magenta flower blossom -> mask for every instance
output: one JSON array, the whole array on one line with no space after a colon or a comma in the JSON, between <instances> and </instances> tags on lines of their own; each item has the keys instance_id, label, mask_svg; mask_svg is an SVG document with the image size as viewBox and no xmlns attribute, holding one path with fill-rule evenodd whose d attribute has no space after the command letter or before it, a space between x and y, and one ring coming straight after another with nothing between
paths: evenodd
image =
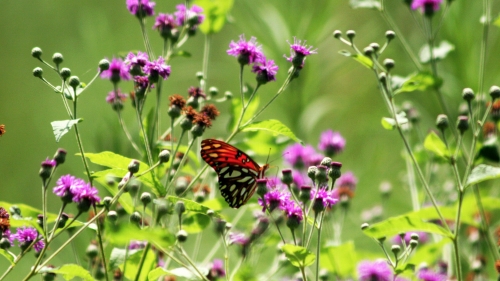
<instances>
[{"instance_id":1,"label":"magenta flower blossom","mask_svg":"<svg viewBox=\"0 0 500 281\"><path fill-rule=\"evenodd\" d=\"M156 4L155 2L149 2L149 0L127 0L126 3L127 8L132 15L135 15L139 17L150 16L154 15L154 8ZM141 9L139 9L139 2L141 5Z\"/></svg>"},{"instance_id":2,"label":"magenta flower blossom","mask_svg":"<svg viewBox=\"0 0 500 281\"><path fill-rule=\"evenodd\" d=\"M284 57L290 62L292 62L293 66L297 67L298 68L302 68L304 63L305 57L306 57L312 54L317 54L317 49L311 49L314 47L306 45L306 41L299 40L294 37L294 42L292 45L289 41L291 55L289 56L291 57Z\"/></svg>"},{"instance_id":3,"label":"magenta flower blossom","mask_svg":"<svg viewBox=\"0 0 500 281\"><path fill-rule=\"evenodd\" d=\"M318 148L326 154L327 156L332 157L337 154L343 151L346 143L345 139L342 137L340 133L332 131L333 130L327 130L321 134L319 143Z\"/></svg>"},{"instance_id":4,"label":"magenta flower blossom","mask_svg":"<svg viewBox=\"0 0 500 281\"><path fill-rule=\"evenodd\" d=\"M295 219L299 222L301 222L303 219L303 213L301 207L294 202L296 201L290 200L286 200L284 204L284 208L285 213L289 219L291 218Z\"/></svg>"},{"instance_id":5,"label":"magenta flower blossom","mask_svg":"<svg viewBox=\"0 0 500 281\"><path fill-rule=\"evenodd\" d=\"M333 192L325 190L327 189L325 188L320 188L319 190L314 188L311 192L310 198L311 200L316 199L318 199L322 201L324 207L326 208L330 208L338 202L338 198L334 198L334 196Z\"/></svg>"},{"instance_id":6,"label":"magenta flower blossom","mask_svg":"<svg viewBox=\"0 0 500 281\"><path fill-rule=\"evenodd\" d=\"M170 30L176 27L176 23L173 15L169 14L160 13L156 18L155 21L155 25L154 23L153 29L157 29L158 31L162 32L165 30Z\"/></svg>"},{"instance_id":7,"label":"magenta flower blossom","mask_svg":"<svg viewBox=\"0 0 500 281\"><path fill-rule=\"evenodd\" d=\"M132 52L129 53L126 57L126 59L124 63L131 66L131 67L140 66L138 67L143 67L148 63L149 59L147 53L138 51L137 54L137 55Z\"/></svg>"},{"instance_id":8,"label":"magenta flower blossom","mask_svg":"<svg viewBox=\"0 0 500 281\"><path fill-rule=\"evenodd\" d=\"M146 248L145 247L148 241L131 240L128 247L129 250L140 249Z\"/></svg>"},{"instance_id":9,"label":"magenta flower blossom","mask_svg":"<svg viewBox=\"0 0 500 281\"><path fill-rule=\"evenodd\" d=\"M373 262L367 261L363 261L359 263L357 268L358 272L359 281L392 281L393 274L389 266L385 260L378 260Z\"/></svg>"},{"instance_id":10,"label":"magenta flower blossom","mask_svg":"<svg viewBox=\"0 0 500 281\"><path fill-rule=\"evenodd\" d=\"M239 40L236 44L233 40L229 45L229 49L226 53L232 56L237 57L238 61L241 65L251 64L264 58L262 51L262 45L257 45L255 37L250 37L252 38L247 42L244 35L241 35Z\"/></svg>"},{"instance_id":11,"label":"magenta flower blossom","mask_svg":"<svg viewBox=\"0 0 500 281\"><path fill-rule=\"evenodd\" d=\"M336 182L335 182L338 187L347 187L352 191L354 191L356 188L357 183L357 179L352 172L351 173L350 171L343 174L338 178Z\"/></svg>"},{"instance_id":12,"label":"magenta flower blossom","mask_svg":"<svg viewBox=\"0 0 500 281\"><path fill-rule=\"evenodd\" d=\"M29 245L38 238L38 233L36 229L32 227L22 227L17 229L17 233L13 235L12 235L19 243L22 248L27 246ZM43 248L45 246L44 241L40 240L36 242L35 243L33 247L34 248L36 252L40 252Z\"/></svg>"},{"instance_id":13,"label":"magenta flower blossom","mask_svg":"<svg viewBox=\"0 0 500 281\"><path fill-rule=\"evenodd\" d=\"M14 244L13 242L15 239L15 237L12 233L11 235L10 229L6 229L6 231L5 229L0 237L1 238L5 238L9 241L11 246L15 245Z\"/></svg>"},{"instance_id":14,"label":"magenta flower blossom","mask_svg":"<svg viewBox=\"0 0 500 281\"><path fill-rule=\"evenodd\" d=\"M186 7L184 4L180 4L176 6L177 11L174 14L176 18L176 23L180 26L184 25L186 19L187 17L188 24L192 26L196 26L200 24L204 21L205 17L202 13L204 8L200 8L202 7L196 5L192 5L190 9L186 9Z\"/></svg>"},{"instance_id":15,"label":"magenta flower blossom","mask_svg":"<svg viewBox=\"0 0 500 281\"><path fill-rule=\"evenodd\" d=\"M231 244L246 245L249 241L248 237L245 236L245 234L237 232L233 232L229 233L229 243Z\"/></svg>"},{"instance_id":16,"label":"magenta flower blossom","mask_svg":"<svg viewBox=\"0 0 500 281\"><path fill-rule=\"evenodd\" d=\"M212 279L208 279L211 280L216 280L217 278L221 278L226 276L226 273L224 269L224 265L222 260L218 259L214 259L212 264L212 268L210 270L209 274Z\"/></svg>"},{"instance_id":17,"label":"magenta flower blossom","mask_svg":"<svg viewBox=\"0 0 500 281\"><path fill-rule=\"evenodd\" d=\"M277 80L276 79L276 77L275 77L279 67L277 66L273 60L268 60L264 58L258 61L253 65L252 72L256 73L257 75L256 80L261 84L265 84L268 82Z\"/></svg>"},{"instance_id":18,"label":"magenta flower blossom","mask_svg":"<svg viewBox=\"0 0 500 281\"><path fill-rule=\"evenodd\" d=\"M428 8L429 9L433 9L430 11L435 12L440 9L440 5L442 2L442 0L413 0L411 5L411 9L415 10L420 8L423 12L426 12Z\"/></svg>"},{"instance_id":19,"label":"magenta flower blossom","mask_svg":"<svg viewBox=\"0 0 500 281\"><path fill-rule=\"evenodd\" d=\"M144 91L148 86L149 84L149 78L146 76L134 76L134 84L136 88L141 89ZM151 88L154 88L153 85L151 85Z\"/></svg>"},{"instance_id":20,"label":"magenta flower blossom","mask_svg":"<svg viewBox=\"0 0 500 281\"><path fill-rule=\"evenodd\" d=\"M70 175L71 174L67 174L62 176L57 180L56 185L53 189L54 194L55 194L60 197L61 197L65 196L66 192L72 192L69 190L73 189L77 189L86 183L83 180Z\"/></svg>"},{"instance_id":21,"label":"magenta flower blossom","mask_svg":"<svg viewBox=\"0 0 500 281\"><path fill-rule=\"evenodd\" d=\"M125 101L128 96L128 95L124 93L123 94L119 88L117 92L114 91L110 91L107 96L106 98L106 102L110 104L113 104L117 102L121 102Z\"/></svg>"},{"instance_id":22,"label":"magenta flower blossom","mask_svg":"<svg viewBox=\"0 0 500 281\"><path fill-rule=\"evenodd\" d=\"M445 274L437 273L427 269L423 269L419 271L417 275L418 275L419 280L424 281L445 281L447 280L447 276Z\"/></svg>"},{"instance_id":23,"label":"magenta flower blossom","mask_svg":"<svg viewBox=\"0 0 500 281\"><path fill-rule=\"evenodd\" d=\"M288 201L290 197L290 193L289 193L285 191L281 191L278 189L273 189L264 195L264 200L261 198L258 199L258 204L263 207L262 211L265 212L266 207L267 208L271 211L272 211L278 207L283 210Z\"/></svg>"},{"instance_id":24,"label":"magenta flower blossom","mask_svg":"<svg viewBox=\"0 0 500 281\"><path fill-rule=\"evenodd\" d=\"M124 80L130 80L131 78L130 74L129 73L129 66L128 66L124 63L122 59L117 58L113 58L112 62L110 64L109 69L102 71L101 75L101 78L108 79L115 83L119 82L121 79Z\"/></svg>"},{"instance_id":25,"label":"magenta flower blossom","mask_svg":"<svg viewBox=\"0 0 500 281\"><path fill-rule=\"evenodd\" d=\"M48 168L52 168L56 166L56 161L48 158L45 159L47 160L42 161L41 166L44 167Z\"/></svg>"},{"instance_id":26,"label":"magenta flower blossom","mask_svg":"<svg viewBox=\"0 0 500 281\"><path fill-rule=\"evenodd\" d=\"M150 62L147 63L144 68L144 72L148 74L150 78L156 78L160 75L165 81L170 75L171 71L171 67L168 65L166 65L163 57L159 57L156 61Z\"/></svg>"},{"instance_id":27,"label":"magenta flower blossom","mask_svg":"<svg viewBox=\"0 0 500 281\"><path fill-rule=\"evenodd\" d=\"M73 196L73 201L79 203L85 200L89 202L92 206L96 203L100 202L100 197L96 194L98 194L98 190L94 187L93 187L88 183L86 183L82 185L74 186L73 188L69 188Z\"/></svg>"},{"instance_id":28,"label":"magenta flower blossom","mask_svg":"<svg viewBox=\"0 0 500 281\"><path fill-rule=\"evenodd\" d=\"M285 150L284 155L285 161L297 169L301 169L308 166L312 164L313 160L313 156L318 154L311 145L302 146L299 142L289 146Z\"/></svg>"}]
</instances>

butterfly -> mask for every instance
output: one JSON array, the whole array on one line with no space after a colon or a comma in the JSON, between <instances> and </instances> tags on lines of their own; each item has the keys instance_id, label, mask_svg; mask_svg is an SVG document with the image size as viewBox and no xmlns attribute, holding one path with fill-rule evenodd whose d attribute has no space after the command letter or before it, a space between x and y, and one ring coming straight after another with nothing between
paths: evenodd
<instances>
[{"instance_id":1,"label":"butterfly","mask_svg":"<svg viewBox=\"0 0 500 281\"><path fill-rule=\"evenodd\" d=\"M219 187L222 195L231 208L238 208L245 204L252 196L256 190L257 180L263 178L266 171L269 167L268 163L261 167L245 153L233 146L225 142L213 139L206 139L201 142L201 149L200 153L203 160L215 170L218 175Z\"/></svg>"}]
</instances>

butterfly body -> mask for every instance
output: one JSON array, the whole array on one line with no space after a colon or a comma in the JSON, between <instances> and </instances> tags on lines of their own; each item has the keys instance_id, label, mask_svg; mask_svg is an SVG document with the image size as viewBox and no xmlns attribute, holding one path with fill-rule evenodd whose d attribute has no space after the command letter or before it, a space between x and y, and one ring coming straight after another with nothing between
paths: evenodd
<instances>
[{"instance_id":1,"label":"butterfly body","mask_svg":"<svg viewBox=\"0 0 500 281\"><path fill-rule=\"evenodd\" d=\"M204 139L201 144L201 149L200 153L205 162L211 166L215 170L218 175L219 183L219 187L222 195L231 208L238 208L245 204L252 196L256 190L257 180L263 178L266 171L269 167L268 163L261 167L245 153L233 146L221 141L213 139Z\"/></svg>"}]
</instances>

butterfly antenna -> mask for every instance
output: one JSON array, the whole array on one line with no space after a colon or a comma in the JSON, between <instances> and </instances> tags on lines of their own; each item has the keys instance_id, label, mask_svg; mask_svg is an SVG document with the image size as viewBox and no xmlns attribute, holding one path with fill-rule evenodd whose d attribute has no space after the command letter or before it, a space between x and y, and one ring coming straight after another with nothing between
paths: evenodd
<instances>
[{"instance_id":1,"label":"butterfly antenna","mask_svg":"<svg viewBox=\"0 0 500 281\"><path fill-rule=\"evenodd\" d=\"M271 148L269 148L269 151L268 156L266 160L266 164L267 164L271 163L269 161L270 154L271 152Z\"/></svg>"}]
</instances>

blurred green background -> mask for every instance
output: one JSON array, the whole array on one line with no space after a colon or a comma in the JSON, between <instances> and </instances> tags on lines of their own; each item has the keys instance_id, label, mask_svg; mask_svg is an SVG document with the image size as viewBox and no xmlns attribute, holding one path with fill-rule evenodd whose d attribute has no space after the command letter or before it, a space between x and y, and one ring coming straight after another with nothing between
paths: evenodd
<instances>
[{"instance_id":1,"label":"blurred green background","mask_svg":"<svg viewBox=\"0 0 500 281\"><path fill-rule=\"evenodd\" d=\"M411 210L409 194L404 181L404 163L401 157L402 142L395 131L385 131L380 124L380 119L388 114L379 93L372 73L353 60L340 56L337 51L349 48L331 36L335 29L357 31L356 43L360 49L372 42L385 43L384 32L390 28L377 11L366 9L351 9L348 1L254 0L237 0L223 31L213 36L209 61L208 86L216 86L222 93L226 90L238 94L238 65L235 59L225 54L229 43L241 34L257 37L267 57L275 60L280 67L277 81L264 86L258 91L263 101L270 98L283 82L289 65L282 54L290 55L287 41L292 42L294 36L317 48L318 54L309 57L301 74L266 112L260 119L277 118L290 127L300 139L316 147L321 131L332 129L341 133L347 141L346 150L334 160L343 162L343 171L353 171L360 181L344 233L362 245L370 245L371 241L359 231L360 211L380 204L378 188L382 181L389 181L393 187L393 195L384 206L387 216ZM59 175L69 173L84 177L74 136L73 131L56 144L50 125L51 121L68 119L60 98L31 74L33 68L43 65L29 55L34 46L42 47L44 60L49 61L53 53L60 52L64 57L63 67L68 67L86 83L95 75L99 60L132 50L144 50L138 22L127 10L123 0L54 1L2 1L0 12L0 51L2 89L0 105L0 124L6 124L6 134L0 138L0 201L24 203L41 209L39 169L41 161L53 155L58 147L68 150L67 162L57 170ZM481 39L481 5L475 1L455 1L447 15L437 41L445 39L455 45L455 50L440 64L439 72L445 81L443 89L449 108L456 112L463 87L470 87L477 91L479 50ZM79 116L85 120L80 126L86 152L111 150L135 157L118 125L115 113L104 100L111 87L110 82L99 79L79 99ZM188 87L197 85L195 73L201 70L204 36L199 33L183 48L192 54L191 58L178 57L171 62L172 75L164 85L163 100L163 130L167 123L166 112L169 94L179 93L186 96ZM388 1L388 11L416 53L425 41L403 0ZM421 112L424 131L433 127L434 118L441 113L435 96L427 91L399 95L398 104L405 100L412 101ZM486 89L493 84L498 84L498 60L494 54L499 47L497 27L491 27L484 84ZM383 56L396 59L396 74L404 76L416 71L396 38ZM228 117L221 106L222 115L206 135L225 138ZM156 12L173 12L176 2L157 1ZM149 35L156 53L160 52L162 41L151 28ZM124 113L129 128L135 128L135 118L128 103ZM58 84L56 75L45 68L44 76L53 83ZM50 196L50 211L57 212L59 200ZM21 274L33 262L27 259L16 271ZM255 77L246 72L246 81L253 85ZM133 85L129 82L123 89L128 92ZM6 267L6 262L0 261L0 271ZM63 263L64 255L53 263ZM152 26L154 18L149 18L148 25Z\"/></svg>"}]
</instances>

